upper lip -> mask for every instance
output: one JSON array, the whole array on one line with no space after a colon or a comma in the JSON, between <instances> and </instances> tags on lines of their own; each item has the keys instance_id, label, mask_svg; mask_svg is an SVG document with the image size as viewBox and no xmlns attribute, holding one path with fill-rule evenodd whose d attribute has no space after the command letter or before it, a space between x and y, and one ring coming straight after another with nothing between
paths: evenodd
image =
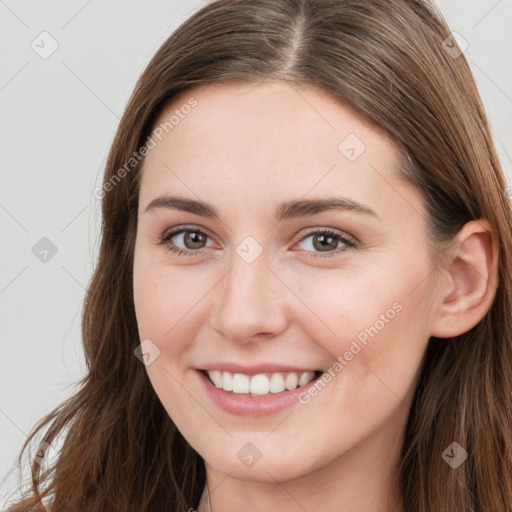
<instances>
[{"instance_id":1,"label":"upper lip","mask_svg":"<svg viewBox=\"0 0 512 512\"><path fill-rule=\"evenodd\" d=\"M319 371L312 367L301 368L271 363L262 363L254 365L245 365L233 362L217 362L215 363L209 363L202 366L198 369L209 371L214 370L225 371L233 373L240 373L248 375L254 375L264 373L289 372L302 373L310 371Z\"/></svg>"}]
</instances>

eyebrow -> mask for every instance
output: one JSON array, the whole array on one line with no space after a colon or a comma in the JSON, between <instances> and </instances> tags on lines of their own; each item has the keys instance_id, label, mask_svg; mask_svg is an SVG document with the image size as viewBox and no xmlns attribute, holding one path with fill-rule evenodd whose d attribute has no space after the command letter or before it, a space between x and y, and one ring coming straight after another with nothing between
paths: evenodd
<instances>
[{"instance_id":1,"label":"eyebrow","mask_svg":"<svg viewBox=\"0 0 512 512\"><path fill-rule=\"evenodd\" d=\"M344 197L334 196L328 198L309 200L303 199L287 201L278 205L274 214L275 220L279 221L287 219L303 217L314 215L326 211L343 211L354 212L372 216L379 218L376 212L368 206ZM149 202L144 211L145 212L158 209L172 209L189 212L197 215L222 221L221 220L218 210L213 206L205 202L177 196L159 196Z\"/></svg>"}]
</instances>

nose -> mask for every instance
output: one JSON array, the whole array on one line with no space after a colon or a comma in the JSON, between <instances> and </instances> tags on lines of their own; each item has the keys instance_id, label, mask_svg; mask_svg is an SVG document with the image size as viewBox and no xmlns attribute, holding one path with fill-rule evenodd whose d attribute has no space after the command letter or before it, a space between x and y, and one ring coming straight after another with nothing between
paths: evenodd
<instances>
[{"instance_id":1,"label":"nose","mask_svg":"<svg viewBox=\"0 0 512 512\"><path fill-rule=\"evenodd\" d=\"M285 303L287 289L268 266L269 262L263 254L250 264L237 254L233 254L231 269L224 278L215 287L214 301L210 321L211 327L227 339L241 343L246 343L260 339L272 338L285 330L287 325L287 319Z\"/></svg>"}]
</instances>

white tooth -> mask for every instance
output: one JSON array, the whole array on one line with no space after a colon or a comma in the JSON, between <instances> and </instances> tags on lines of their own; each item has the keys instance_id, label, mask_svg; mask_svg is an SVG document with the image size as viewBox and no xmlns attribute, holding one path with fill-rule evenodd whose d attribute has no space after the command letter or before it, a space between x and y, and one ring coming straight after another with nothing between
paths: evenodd
<instances>
[{"instance_id":1,"label":"white tooth","mask_svg":"<svg viewBox=\"0 0 512 512\"><path fill-rule=\"evenodd\" d=\"M233 389L233 377L231 373L229 372L224 371L223 373L222 371L222 388L226 391L232 391Z\"/></svg>"},{"instance_id":2,"label":"white tooth","mask_svg":"<svg viewBox=\"0 0 512 512\"><path fill-rule=\"evenodd\" d=\"M302 386L314 379L315 373L311 371L307 372L302 373L299 379L299 383L298 381L299 386Z\"/></svg>"},{"instance_id":3,"label":"white tooth","mask_svg":"<svg viewBox=\"0 0 512 512\"><path fill-rule=\"evenodd\" d=\"M283 377L281 373L274 373L271 378L270 383L270 392L272 393L276 393L281 392L285 390L285 386Z\"/></svg>"},{"instance_id":4,"label":"white tooth","mask_svg":"<svg viewBox=\"0 0 512 512\"><path fill-rule=\"evenodd\" d=\"M222 388L222 376L221 372L217 370L212 370L214 371L208 371L208 374L211 379L216 387L218 388Z\"/></svg>"},{"instance_id":5,"label":"white tooth","mask_svg":"<svg viewBox=\"0 0 512 512\"><path fill-rule=\"evenodd\" d=\"M265 395L269 393L278 393L287 390L292 390L299 386L303 386L315 378L315 372L309 371L303 372L299 375L293 372L288 373L285 380L282 373L272 373L270 380L266 374L258 374L251 377L247 375L239 373L232 374L231 372L215 370L206 371L214 384L218 388L242 394Z\"/></svg>"},{"instance_id":6,"label":"white tooth","mask_svg":"<svg viewBox=\"0 0 512 512\"><path fill-rule=\"evenodd\" d=\"M233 392L238 393L249 393L249 377L246 375L238 373L233 374L232 384Z\"/></svg>"},{"instance_id":7,"label":"white tooth","mask_svg":"<svg viewBox=\"0 0 512 512\"><path fill-rule=\"evenodd\" d=\"M250 383L250 393L258 395L265 395L269 393L270 387L270 383L268 377L264 374L258 374L251 377Z\"/></svg>"},{"instance_id":8,"label":"white tooth","mask_svg":"<svg viewBox=\"0 0 512 512\"><path fill-rule=\"evenodd\" d=\"M295 373L292 373L288 374L285 380L285 386L287 390L292 390L296 388L298 383L298 375Z\"/></svg>"}]
</instances>

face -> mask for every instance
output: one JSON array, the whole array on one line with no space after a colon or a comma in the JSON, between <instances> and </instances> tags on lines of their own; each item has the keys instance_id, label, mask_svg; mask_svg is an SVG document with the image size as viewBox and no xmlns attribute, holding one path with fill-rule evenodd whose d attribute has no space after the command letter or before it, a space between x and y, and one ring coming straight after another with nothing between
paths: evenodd
<instances>
[{"instance_id":1,"label":"face","mask_svg":"<svg viewBox=\"0 0 512 512\"><path fill-rule=\"evenodd\" d=\"M282 481L310 475L353 458L371 446L373 454L397 446L407 418L420 364L429 338L436 287L425 231L425 214L420 194L398 176L399 154L387 136L321 90L279 82L258 84L212 85L181 92L155 125L166 122L178 110L171 128L160 130L145 161L140 191L134 266L134 298L139 334L150 354L146 367L151 383L173 422L210 468L245 480Z\"/></svg>"}]
</instances>

